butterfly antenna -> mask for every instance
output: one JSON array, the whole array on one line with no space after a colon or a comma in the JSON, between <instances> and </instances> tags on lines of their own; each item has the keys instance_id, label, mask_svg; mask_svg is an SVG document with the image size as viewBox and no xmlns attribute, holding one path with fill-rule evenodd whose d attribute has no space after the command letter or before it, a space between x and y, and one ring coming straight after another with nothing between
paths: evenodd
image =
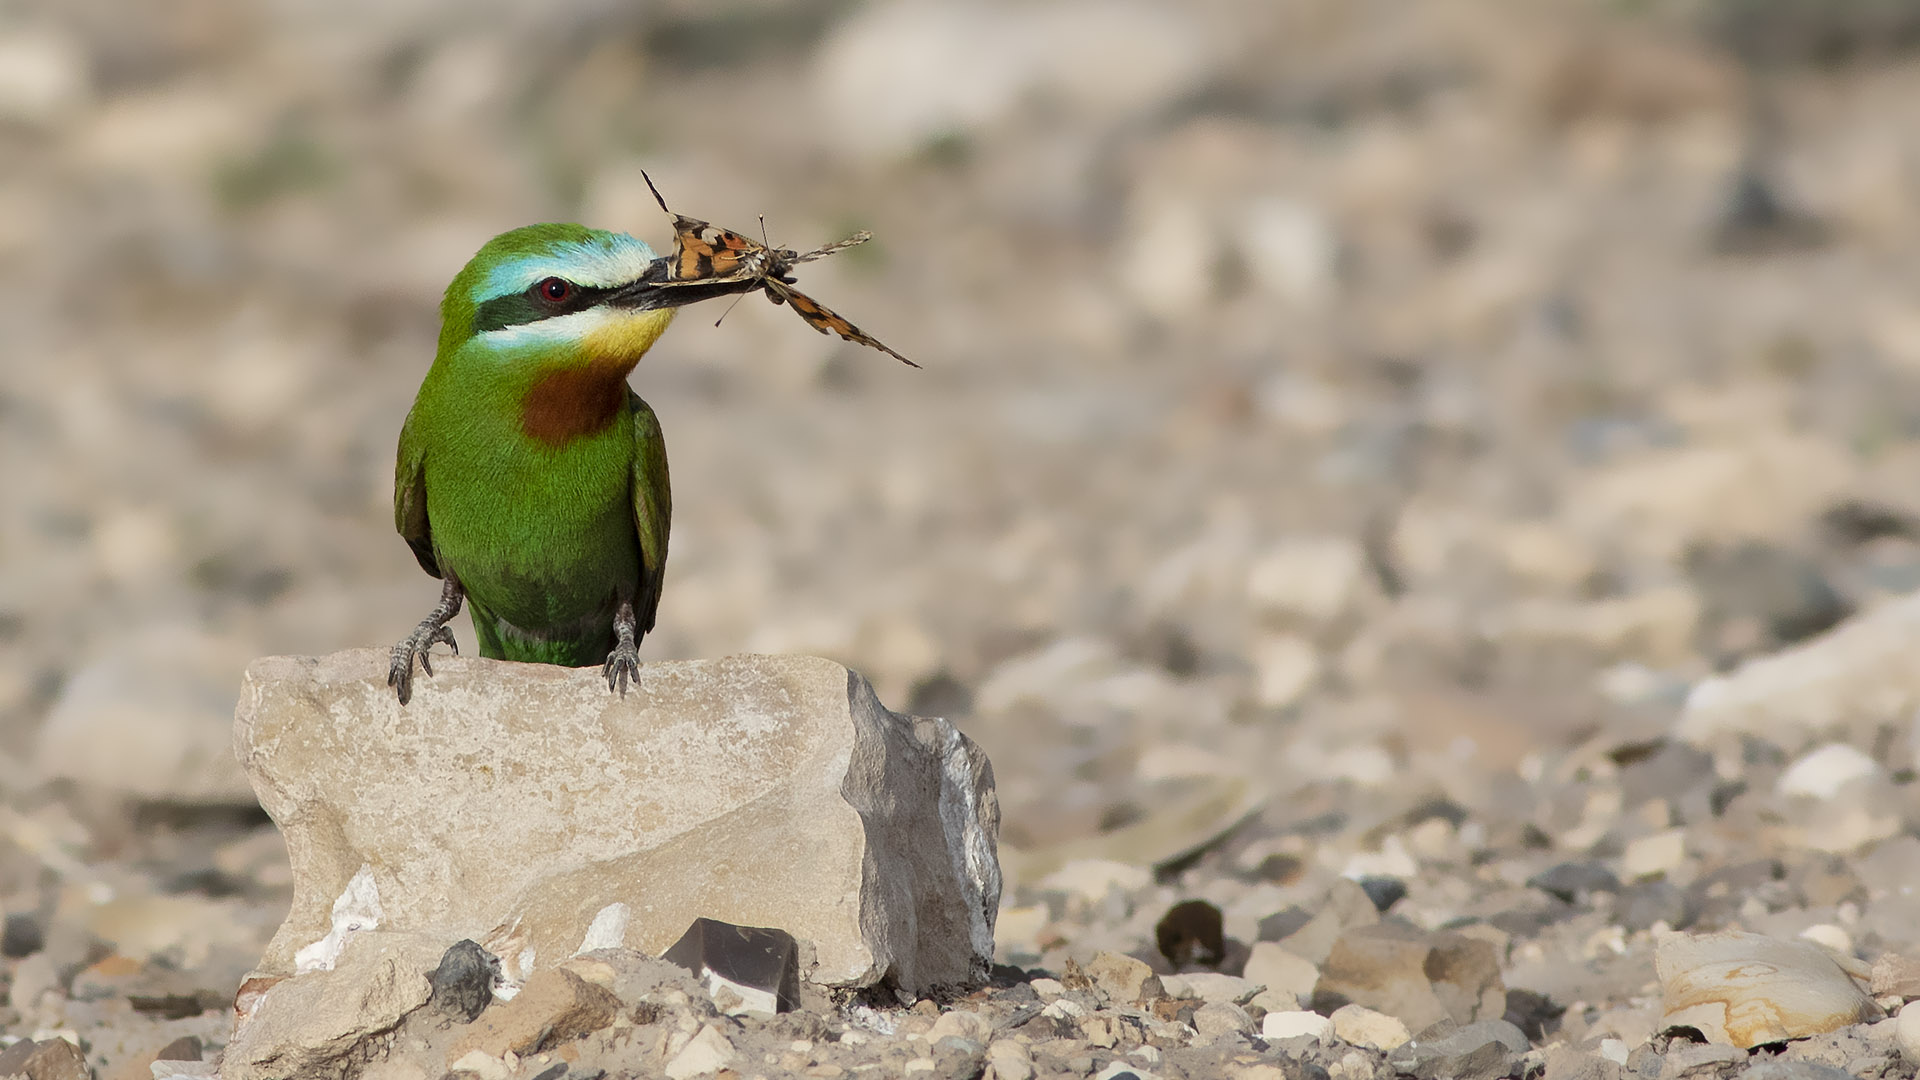
<instances>
[{"instance_id":1,"label":"butterfly antenna","mask_svg":"<svg viewBox=\"0 0 1920 1080\"><path fill-rule=\"evenodd\" d=\"M741 293L736 296L734 301L723 311L721 316L715 321L714 325L716 328L720 326L722 321L731 313L746 293Z\"/></svg>"},{"instance_id":2,"label":"butterfly antenna","mask_svg":"<svg viewBox=\"0 0 1920 1080\"><path fill-rule=\"evenodd\" d=\"M665 213L672 214L664 200L663 196L659 193L657 189L646 172L642 169L642 174L643 178L660 207Z\"/></svg>"},{"instance_id":3,"label":"butterfly antenna","mask_svg":"<svg viewBox=\"0 0 1920 1080\"><path fill-rule=\"evenodd\" d=\"M771 249L771 245L765 223L764 214L760 214L759 219L763 236L763 247Z\"/></svg>"}]
</instances>

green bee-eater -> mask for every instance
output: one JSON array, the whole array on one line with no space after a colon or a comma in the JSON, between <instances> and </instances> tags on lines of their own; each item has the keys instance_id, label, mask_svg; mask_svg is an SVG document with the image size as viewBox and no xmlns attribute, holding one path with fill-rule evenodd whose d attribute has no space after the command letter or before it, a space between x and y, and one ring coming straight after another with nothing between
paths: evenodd
<instances>
[{"instance_id":1,"label":"green bee-eater","mask_svg":"<svg viewBox=\"0 0 1920 1080\"><path fill-rule=\"evenodd\" d=\"M393 648L388 680L402 704L409 701L414 660L429 676L432 644L455 644L447 624L467 601L482 656L574 666L602 665L610 686L623 691L638 671L637 642L654 626L668 546L670 491L665 445L656 415L627 385L627 376L672 320L675 306L750 287L751 282L660 289L668 268L646 244L630 236L568 224L543 224L512 230L486 243L444 293L438 350L400 434L394 496L396 526L427 573L445 580L440 603L415 631Z\"/></svg>"}]
</instances>

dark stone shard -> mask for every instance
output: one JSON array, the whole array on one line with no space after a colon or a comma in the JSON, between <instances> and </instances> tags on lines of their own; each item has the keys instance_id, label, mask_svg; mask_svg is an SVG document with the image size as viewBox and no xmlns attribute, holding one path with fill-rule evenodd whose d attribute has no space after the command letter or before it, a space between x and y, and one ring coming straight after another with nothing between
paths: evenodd
<instances>
[{"instance_id":1,"label":"dark stone shard","mask_svg":"<svg viewBox=\"0 0 1920 1080\"><path fill-rule=\"evenodd\" d=\"M1009 990L1016 988L1024 988L1031 994L1029 983L1031 977L1028 972L1016 966L995 963L990 970L988 986L994 989Z\"/></svg>"},{"instance_id":2,"label":"dark stone shard","mask_svg":"<svg viewBox=\"0 0 1920 1080\"><path fill-rule=\"evenodd\" d=\"M1508 988L1504 1020L1519 1029L1531 1043L1546 1043L1551 1028L1557 1028L1559 1019L1566 1013L1566 1007L1557 1004L1544 994L1521 988Z\"/></svg>"},{"instance_id":3,"label":"dark stone shard","mask_svg":"<svg viewBox=\"0 0 1920 1080\"><path fill-rule=\"evenodd\" d=\"M1288 937L1306 925L1312 918L1311 913L1295 906L1265 917L1259 921L1257 929L1257 940L1278 942Z\"/></svg>"},{"instance_id":4,"label":"dark stone shard","mask_svg":"<svg viewBox=\"0 0 1920 1080\"><path fill-rule=\"evenodd\" d=\"M1157 924L1155 932L1158 949L1177 970L1193 965L1211 967L1219 964L1226 957L1222 913L1218 907L1204 900L1190 900L1173 905Z\"/></svg>"},{"instance_id":5,"label":"dark stone shard","mask_svg":"<svg viewBox=\"0 0 1920 1080\"><path fill-rule=\"evenodd\" d=\"M200 1040L197 1036L187 1035L174 1040L163 1047L155 1054L155 1061L174 1061L197 1062L202 1060L203 1048Z\"/></svg>"},{"instance_id":6,"label":"dark stone shard","mask_svg":"<svg viewBox=\"0 0 1920 1080\"><path fill-rule=\"evenodd\" d=\"M766 991L776 997L778 1012L789 1012L799 1007L798 947L792 935L780 929L740 926L702 917L695 920L683 936L662 955L662 959L675 964L703 979L710 973L738 985Z\"/></svg>"},{"instance_id":7,"label":"dark stone shard","mask_svg":"<svg viewBox=\"0 0 1920 1080\"><path fill-rule=\"evenodd\" d=\"M1554 898L1541 907L1530 909L1515 909L1496 913L1485 920L1491 925L1517 938L1531 938L1537 936L1553 925L1580 913L1578 908Z\"/></svg>"},{"instance_id":8,"label":"dark stone shard","mask_svg":"<svg viewBox=\"0 0 1920 1080\"><path fill-rule=\"evenodd\" d=\"M973 692L947 671L942 670L916 684L911 691L907 712L914 716L961 717L971 715L973 708Z\"/></svg>"},{"instance_id":9,"label":"dark stone shard","mask_svg":"<svg viewBox=\"0 0 1920 1080\"><path fill-rule=\"evenodd\" d=\"M1849 499L1835 504L1820 515L1819 526L1832 543L1847 546L1858 546L1883 538L1902 538L1920 540L1920 518L1892 506L1867 500Z\"/></svg>"},{"instance_id":10,"label":"dark stone shard","mask_svg":"<svg viewBox=\"0 0 1920 1080\"><path fill-rule=\"evenodd\" d=\"M1244 876L1252 880L1284 885L1299 880L1306 866L1300 858L1291 855L1276 853L1267 856Z\"/></svg>"},{"instance_id":11,"label":"dark stone shard","mask_svg":"<svg viewBox=\"0 0 1920 1080\"><path fill-rule=\"evenodd\" d=\"M1853 606L1828 582L1819 565L1806 555L1763 542L1747 541L1726 549L1698 546L1685 553L1685 568L1703 599L1702 647L1709 657L1736 658L1797 642L1832 627L1853 612Z\"/></svg>"},{"instance_id":12,"label":"dark stone shard","mask_svg":"<svg viewBox=\"0 0 1920 1080\"><path fill-rule=\"evenodd\" d=\"M209 1001L204 999L198 994L129 995L127 1001L135 1012L158 1019L175 1020L196 1016L205 1011L222 1007L225 1003L216 997Z\"/></svg>"},{"instance_id":13,"label":"dark stone shard","mask_svg":"<svg viewBox=\"0 0 1920 1080\"><path fill-rule=\"evenodd\" d=\"M464 939L447 948L437 968L429 976L431 988L429 1008L441 1015L461 1023L468 1023L478 1017L492 1000L494 983L499 978L499 959L470 939Z\"/></svg>"},{"instance_id":14,"label":"dark stone shard","mask_svg":"<svg viewBox=\"0 0 1920 1080\"><path fill-rule=\"evenodd\" d=\"M1824 222L1790 205L1772 182L1756 164L1748 163L1739 168L1732 178L1719 219L1714 225L1711 239L1714 250L1727 255L1759 255L1806 249L1820 245L1828 239L1829 231Z\"/></svg>"},{"instance_id":15,"label":"dark stone shard","mask_svg":"<svg viewBox=\"0 0 1920 1080\"><path fill-rule=\"evenodd\" d=\"M1379 912L1384 913L1407 895L1407 885L1397 878L1382 876L1363 876L1357 882Z\"/></svg>"},{"instance_id":16,"label":"dark stone shard","mask_svg":"<svg viewBox=\"0 0 1920 1080\"><path fill-rule=\"evenodd\" d=\"M569 1067L565 1061L557 1063L536 1075L532 1080L558 1080L567 1074Z\"/></svg>"},{"instance_id":17,"label":"dark stone shard","mask_svg":"<svg viewBox=\"0 0 1920 1080\"><path fill-rule=\"evenodd\" d=\"M23 1038L18 1042L0 1051L0 1077L9 1077L17 1075L24 1075L26 1061L33 1056L38 1045L33 1039Z\"/></svg>"},{"instance_id":18,"label":"dark stone shard","mask_svg":"<svg viewBox=\"0 0 1920 1080\"><path fill-rule=\"evenodd\" d=\"M1530 887L1547 893L1568 904L1584 904L1597 892L1617 893L1621 892L1621 884L1616 876L1603 865L1592 862L1562 862L1529 878L1526 883Z\"/></svg>"},{"instance_id":19,"label":"dark stone shard","mask_svg":"<svg viewBox=\"0 0 1920 1080\"><path fill-rule=\"evenodd\" d=\"M0 929L0 954L8 958L18 959L40 951L45 945L45 934L39 920L31 913L18 912L7 915Z\"/></svg>"}]
</instances>

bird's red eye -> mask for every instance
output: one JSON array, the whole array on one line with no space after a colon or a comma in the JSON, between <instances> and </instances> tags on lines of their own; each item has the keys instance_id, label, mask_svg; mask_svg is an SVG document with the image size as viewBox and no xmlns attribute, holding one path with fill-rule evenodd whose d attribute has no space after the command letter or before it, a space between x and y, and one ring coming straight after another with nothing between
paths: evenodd
<instances>
[{"instance_id":1,"label":"bird's red eye","mask_svg":"<svg viewBox=\"0 0 1920 1080\"><path fill-rule=\"evenodd\" d=\"M540 296L550 302L557 303L563 302L571 297L575 287L565 280L557 277L550 277L540 282L537 288Z\"/></svg>"}]
</instances>

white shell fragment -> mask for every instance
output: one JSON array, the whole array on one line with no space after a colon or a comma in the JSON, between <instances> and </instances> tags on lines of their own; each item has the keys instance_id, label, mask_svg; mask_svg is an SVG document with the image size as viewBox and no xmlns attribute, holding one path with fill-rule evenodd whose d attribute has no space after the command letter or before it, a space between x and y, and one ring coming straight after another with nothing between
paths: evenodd
<instances>
[{"instance_id":1,"label":"white shell fragment","mask_svg":"<svg viewBox=\"0 0 1920 1080\"><path fill-rule=\"evenodd\" d=\"M1746 1048L1824 1033L1857 1023L1881 1019L1882 1012L1843 965L1846 961L1811 941L1778 939L1742 931L1701 935L1669 934L1656 943L1655 967L1662 986L1664 1006L1661 1028L1694 1028L1710 1042Z\"/></svg>"}]
</instances>

